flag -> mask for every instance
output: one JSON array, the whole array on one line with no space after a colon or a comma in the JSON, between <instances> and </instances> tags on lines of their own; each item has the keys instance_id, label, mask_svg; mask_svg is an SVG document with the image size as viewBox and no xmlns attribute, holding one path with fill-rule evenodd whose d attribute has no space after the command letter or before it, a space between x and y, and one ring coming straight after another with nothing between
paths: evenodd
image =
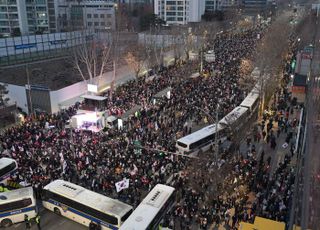
<instances>
[{"instance_id":1,"label":"flag","mask_svg":"<svg viewBox=\"0 0 320 230\"><path fill-rule=\"evenodd\" d=\"M124 179L116 183L115 184L117 193L118 192L119 192L124 189L129 188L129 179L124 178Z\"/></svg>"},{"instance_id":2,"label":"flag","mask_svg":"<svg viewBox=\"0 0 320 230\"><path fill-rule=\"evenodd\" d=\"M63 167L62 165L63 170L63 174L65 174L65 171L67 167L67 165L66 161L63 161Z\"/></svg>"}]
</instances>

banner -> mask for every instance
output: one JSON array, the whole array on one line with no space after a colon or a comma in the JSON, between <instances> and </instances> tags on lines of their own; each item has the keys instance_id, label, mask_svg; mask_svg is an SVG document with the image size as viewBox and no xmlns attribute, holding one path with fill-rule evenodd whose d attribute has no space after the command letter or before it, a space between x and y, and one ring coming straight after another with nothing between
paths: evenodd
<instances>
[{"instance_id":1,"label":"banner","mask_svg":"<svg viewBox=\"0 0 320 230\"><path fill-rule=\"evenodd\" d=\"M124 189L129 188L129 179L124 178L124 179L116 183L115 184L117 193L118 192L119 192Z\"/></svg>"}]
</instances>

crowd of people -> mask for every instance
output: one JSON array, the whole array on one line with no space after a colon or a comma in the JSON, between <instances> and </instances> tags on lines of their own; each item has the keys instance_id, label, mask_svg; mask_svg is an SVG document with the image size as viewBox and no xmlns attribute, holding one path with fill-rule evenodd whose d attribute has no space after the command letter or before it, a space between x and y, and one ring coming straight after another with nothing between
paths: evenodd
<instances>
[{"instance_id":1,"label":"crowd of people","mask_svg":"<svg viewBox=\"0 0 320 230\"><path fill-rule=\"evenodd\" d=\"M250 189L259 195L250 212L243 211L246 207L246 200L238 200L245 193L240 189L226 200L224 194L211 199L205 191L214 183L208 179L198 181L200 190L195 190L189 186L193 176L180 176L190 163L188 158L163 152L175 152L175 141L179 135L185 135L192 132L192 128L185 125L190 121L199 124L203 122L205 116L197 107L207 111L215 111L217 103L220 107L219 118L223 117L241 102L246 95L239 85L239 66L242 59L252 57L255 45L263 29L258 26L239 33L227 32L219 35L210 46L215 50L216 61L204 64L204 72L210 76L193 78L189 77L199 69L199 61L189 61L162 70L151 81L144 77L130 81L120 86L113 92L106 93L106 102L107 114L120 116L138 104L142 108L127 120L122 129L111 128L97 133L65 128L66 121L77 112L80 102L54 115L42 114L26 118L23 124L9 128L0 137L0 148L1 156L8 156L17 160L19 167L17 175L12 180L32 185L38 192L46 184L56 179L62 178L111 197L117 198L136 207L147 192L157 183L166 183L169 177L173 177L169 182L178 189L177 205L173 213L173 219L168 219L168 225L179 223L181 229L191 228L195 225L206 230L212 222L225 223L235 227L240 220L249 221L258 213L267 217L283 219L286 215L290 186L285 185L286 180L292 182L292 175L288 165L288 157L279 168L271 182L264 172L266 166L262 163L257 164L254 152L245 158L238 156L223 159L234 167L234 174L230 174L230 179L239 174L239 180L248 180L248 184L252 184ZM130 178L130 187L117 193L114 184L124 178ZM169 87L171 88L171 96L154 102L153 95ZM276 121L285 124L283 130L289 125L288 120L277 119L269 121L268 125ZM275 135L271 126L267 134L271 141ZM204 166L210 171L215 163L210 161ZM136 151L135 143L137 140L144 149ZM225 182L216 183L222 192ZM236 209L237 215L231 215L231 207ZM275 201L280 201L278 206L272 205ZM283 193L282 197L278 196L279 189ZM231 188L238 183L230 183ZM257 175L251 175L257 170ZM260 190L267 187L266 191Z\"/></svg>"},{"instance_id":2,"label":"crowd of people","mask_svg":"<svg viewBox=\"0 0 320 230\"><path fill-rule=\"evenodd\" d=\"M215 168L214 175L210 173L214 164L210 161L201 165L202 169L196 168L189 171L189 175L180 178L177 184L178 190L184 197L173 212L174 220L167 222L168 226L178 229L191 229L196 223L202 229L208 229L208 225L217 227L223 225L227 229L237 229L241 221L253 223L256 216L264 217L270 219L282 222L287 222L289 218L289 210L291 203L293 191L293 186L295 177L294 172L294 165L291 164L291 160L294 156L293 146L296 141L297 127L299 122L296 117L300 110L299 106L297 106L296 99L291 97L287 86L289 81L290 69L284 73L284 82L283 87L278 89L273 98L272 110L274 111L272 115L268 115L264 113L262 121L247 139L247 147L248 151L224 158L225 164L219 169ZM284 141L279 148L284 149L285 155L281 157L277 165L277 157L274 163L271 156L266 157L265 151L271 151L275 148L272 139L275 143L280 141L280 139ZM220 182L216 181L219 174L219 170L223 170L225 175ZM190 182L196 180L198 181L192 190L189 188ZM257 152L256 145L265 146L261 153ZM218 191L214 192L210 189L210 185L217 186ZM207 193L216 193L216 196L212 197Z\"/></svg>"}]
</instances>

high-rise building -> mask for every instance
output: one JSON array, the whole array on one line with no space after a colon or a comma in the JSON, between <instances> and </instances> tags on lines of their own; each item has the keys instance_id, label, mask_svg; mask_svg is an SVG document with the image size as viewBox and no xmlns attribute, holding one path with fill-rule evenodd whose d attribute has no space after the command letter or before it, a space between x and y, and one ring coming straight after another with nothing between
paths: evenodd
<instances>
[{"instance_id":1,"label":"high-rise building","mask_svg":"<svg viewBox=\"0 0 320 230\"><path fill-rule=\"evenodd\" d=\"M246 9L249 10L261 10L266 9L267 5L267 0L243 0L243 4Z\"/></svg>"},{"instance_id":2,"label":"high-rise building","mask_svg":"<svg viewBox=\"0 0 320 230\"><path fill-rule=\"evenodd\" d=\"M59 31L88 29L92 29L97 32L100 31L111 30L115 28L115 16L116 4L111 0L108 1L104 0L84 0L80 1L76 0L59 0L58 9L58 19L57 17Z\"/></svg>"},{"instance_id":3,"label":"high-rise building","mask_svg":"<svg viewBox=\"0 0 320 230\"><path fill-rule=\"evenodd\" d=\"M221 10L221 0L206 0L205 3L205 10L208 11L214 11Z\"/></svg>"},{"instance_id":4,"label":"high-rise building","mask_svg":"<svg viewBox=\"0 0 320 230\"><path fill-rule=\"evenodd\" d=\"M239 0L154 0L154 13L164 20L168 25L173 24L186 24L189 22L200 22L203 14L207 11L214 11L223 10L230 7L239 6ZM262 0L246 0L249 1L264 1Z\"/></svg>"},{"instance_id":5,"label":"high-rise building","mask_svg":"<svg viewBox=\"0 0 320 230\"><path fill-rule=\"evenodd\" d=\"M56 31L55 14L55 5L57 0L0 0L0 34L5 36L12 35L42 33L54 32Z\"/></svg>"},{"instance_id":6,"label":"high-rise building","mask_svg":"<svg viewBox=\"0 0 320 230\"><path fill-rule=\"evenodd\" d=\"M155 14L165 21L168 25L173 24L182 24L180 25L186 24L189 22L197 22L201 21L201 16L203 15L205 6L203 0L155 0L154 3L154 10Z\"/></svg>"}]
</instances>

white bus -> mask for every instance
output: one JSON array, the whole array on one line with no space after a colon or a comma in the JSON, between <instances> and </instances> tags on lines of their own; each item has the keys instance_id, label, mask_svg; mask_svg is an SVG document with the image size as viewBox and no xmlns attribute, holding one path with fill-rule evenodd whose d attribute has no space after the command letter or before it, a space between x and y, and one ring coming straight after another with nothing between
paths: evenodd
<instances>
[{"instance_id":1,"label":"white bus","mask_svg":"<svg viewBox=\"0 0 320 230\"><path fill-rule=\"evenodd\" d=\"M192 153L196 153L201 150L203 151L207 151L210 149L210 145L214 143L215 139L215 135L219 134L218 135L218 141L222 141L222 143L225 139L226 141L227 135L226 129L222 125L218 123L218 129L216 129L216 124L210 125L190 134L181 138L177 140L176 145L176 147L179 153L187 154Z\"/></svg>"},{"instance_id":2,"label":"white bus","mask_svg":"<svg viewBox=\"0 0 320 230\"><path fill-rule=\"evenodd\" d=\"M94 192L72 183L61 180L55 180L44 187L43 192L44 197L43 200L43 206L49 210L59 215L66 217L88 227L91 222L104 229L118 229L120 226L128 217L132 212L133 208L129 205Z\"/></svg>"},{"instance_id":3,"label":"white bus","mask_svg":"<svg viewBox=\"0 0 320 230\"><path fill-rule=\"evenodd\" d=\"M175 189L172 187L160 184L157 184L133 212L120 228L120 230L143 230L148 229L152 230L156 229L165 215L173 206L175 202Z\"/></svg>"},{"instance_id":4,"label":"white bus","mask_svg":"<svg viewBox=\"0 0 320 230\"><path fill-rule=\"evenodd\" d=\"M23 188L6 192L0 193L0 223L1 227L8 227L14 223L23 222L25 217L23 216L28 215L29 218L33 218L37 215L36 199L35 199L32 187Z\"/></svg>"},{"instance_id":5,"label":"white bus","mask_svg":"<svg viewBox=\"0 0 320 230\"><path fill-rule=\"evenodd\" d=\"M0 159L0 183L6 184L8 179L16 173L18 167L17 162L13 159L4 157Z\"/></svg>"},{"instance_id":6,"label":"white bus","mask_svg":"<svg viewBox=\"0 0 320 230\"><path fill-rule=\"evenodd\" d=\"M228 128L233 132L237 132L240 128L241 130L242 125L245 124L250 114L250 113L248 109L249 108L238 106L229 113L222 119L218 123Z\"/></svg>"},{"instance_id":7,"label":"white bus","mask_svg":"<svg viewBox=\"0 0 320 230\"><path fill-rule=\"evenodd\" d=\"M260 101L259 100L260 94L259 83L257 83L251 91L242 102L240 105L242 107L248 108L249 109L251 114L252 114L257 111L257 110L259 106Z\"/></svg>"}]
</instances>

